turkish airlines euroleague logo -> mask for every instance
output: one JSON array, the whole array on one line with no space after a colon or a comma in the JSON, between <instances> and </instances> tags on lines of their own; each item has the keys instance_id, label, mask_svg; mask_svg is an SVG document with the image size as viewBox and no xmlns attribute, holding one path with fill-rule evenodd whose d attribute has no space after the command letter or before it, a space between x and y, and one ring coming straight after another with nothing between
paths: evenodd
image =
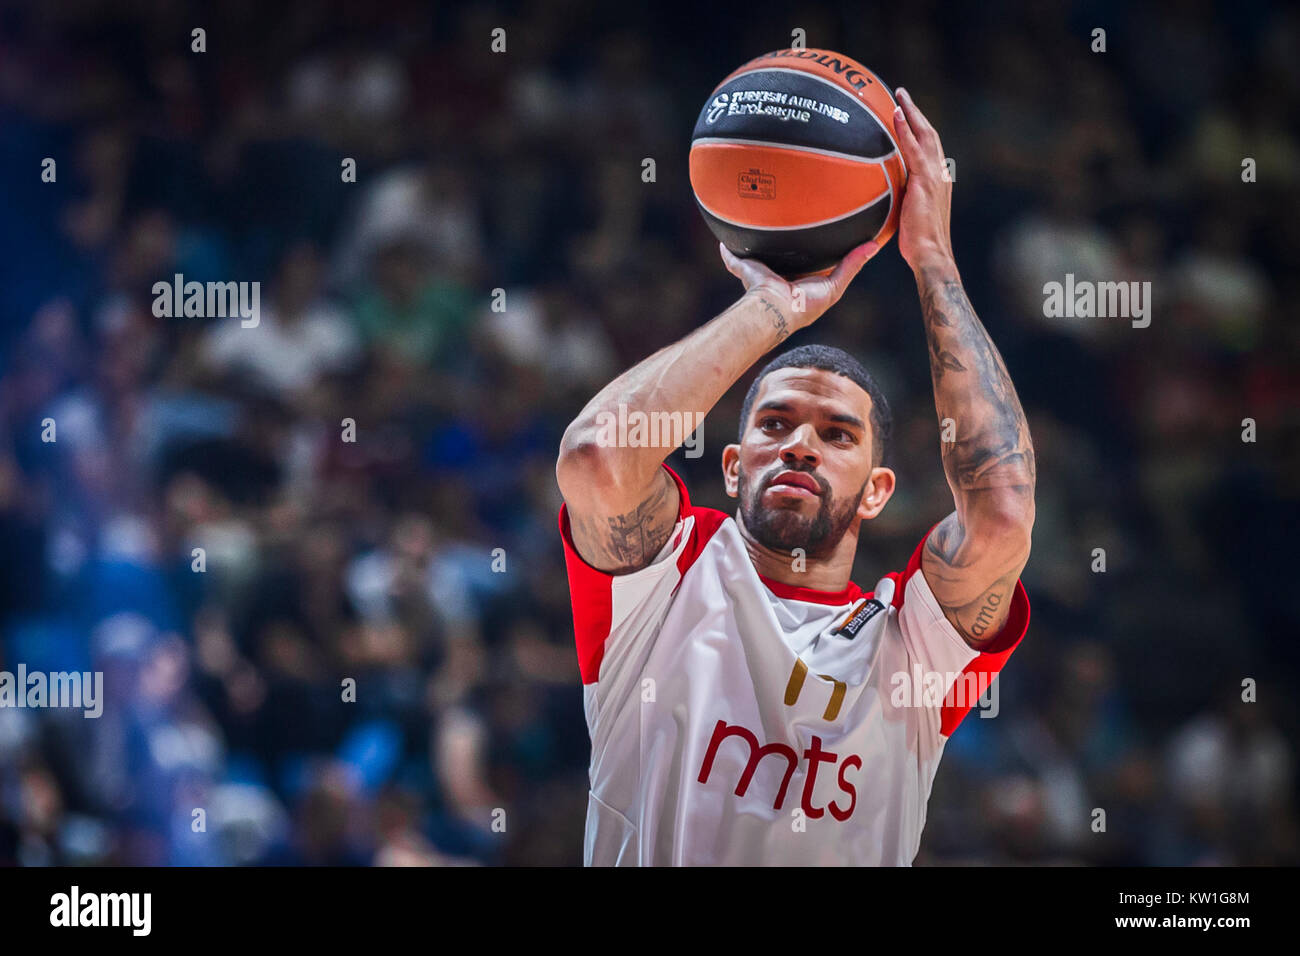
<instances>
[{"instance_id":1,"label":"turkish airlines euroleague logo","mask_svg":"<svg viewBox=\"0 0 1300 956\"><path fill-rule=\"evenodd\" d=\"M846 779L846 771L851 768L862 769L862 758L855 754L847 754L842 761L839 754L822 749L822 739L813 734L810 747L801 753L808 765L800 802L803 811L810 819L820 819L828 811L835 820L842 822L848 820L855 808L857 795L856 787ZM718 751L727 738L736 737L748 747L748 759L735 787L735 796L744 797L761 761L777 755L786 761L785 771L772 808L780 812L785 802L790 781L799 764L800 756L793 748L783 743L771 743L760 746L757 737L745 727L719 719L715 725L698 777L700 784L708 783ZM823 808L813 805L813 794L822 764L838 765L837 781L842 794L848 799L845 807L836 799ZM797 660L785 690L784 703L790 707L798 700L808 673L807 665L801 660ZM818 675L833 682L833 690L822 718L830 722L838 715L847 689L845 683L825 675Z\"/></svg>"}]
</instances>

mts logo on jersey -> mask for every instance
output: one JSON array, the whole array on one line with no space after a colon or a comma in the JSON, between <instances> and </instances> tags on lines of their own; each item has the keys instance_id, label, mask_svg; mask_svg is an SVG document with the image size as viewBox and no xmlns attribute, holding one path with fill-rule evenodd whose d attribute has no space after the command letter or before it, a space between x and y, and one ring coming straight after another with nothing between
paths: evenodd
<instances>
[{"instance_id":1,"label":"mts logo on jersey","mask_svg":"<svg viewBox=\"0 0 1300 956\"><path fill-rule=\"evenodd\" d=\"M863 760L856 754L848 754L841 764L839 754L821 749L821 738L813 734L810 747L801 754L809 763L801 797L801 808L810 819L820 819L828 809L835 820L843 822L851 816L856 805L856 789L845 777L845 771L852 767L861 769ZM716 724L698 778L700 783L707 783L719 748L728 737L737 737L748 745L749 756L734 791L737 796L744 797L761 761L768 756L777 755L786 758L787 766L773 805L776 811L782 810L790 780L799 763L799 755L793 748L783 743L770 743L760 747L757 737L746 728L719 719ZM848 797L848 806L843 808L834 800L825 807L815 807L812 801L818 773L822 763L839 764L837 780L841 791ZM808 666L797 658L784 693L784 706L793 706L799 699L809 671ZM832 682L833 690L823 716L826 721L833 721L838 715L847 690L846 683L823 673L823 678Z\"/></svg>"},{"instance_id":2,"label":"mts logo on jersey","mask_svg":"<svg viewBox=\"0 0 1300 956\"><path fill-rule=\"evenodd\" d=\"M846 755L841 763L839 754L821 749L821 737L812 735L810 747L804 750L802 756L808 763L800 804L805 814L812 819L820 819L828 809L834 820L844 822L851 816L856 806L856 787L845 778L847 769L863 767L861 757L855 754ZM793 748L783 743L771 743L760 746L757 737L743 726L731 725L720 719L716 724L697 779L702 785L709 780L717 753L727 738L738 738L729 746L737 747L743 745L748 746L748 759L735 787L735 794L741 798L745 795L761 761L769 757L778 756L786 760L786 768L773 804L775 810L782 810L790 781L799 762L799 756ZM838 801L832 801L825 807L813 806L813 793L822 763L839 764L837 779L841 791L847 798L847 805L842 807Z\"/></svg>"}]
</instances>

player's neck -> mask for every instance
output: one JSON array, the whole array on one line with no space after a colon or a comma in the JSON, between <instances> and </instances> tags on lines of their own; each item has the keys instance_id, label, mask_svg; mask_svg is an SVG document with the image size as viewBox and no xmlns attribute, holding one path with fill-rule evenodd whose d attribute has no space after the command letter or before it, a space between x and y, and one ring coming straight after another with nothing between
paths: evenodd
<instances>
[{"instance_id":1,"label":"player's neck","mask_svg":"<svg viewBox=\"0 0 1300 956\"><path fill-rule=\"evenodd\" d=\"M856 549L856 535L850 532L843 536L831 554L817 557L770 549L756 540L744 525L743 520L737 514L737 522L751 560L759 576L789 586L825 592L840 592L849 586Z\"/></svg>"}]
</instances>

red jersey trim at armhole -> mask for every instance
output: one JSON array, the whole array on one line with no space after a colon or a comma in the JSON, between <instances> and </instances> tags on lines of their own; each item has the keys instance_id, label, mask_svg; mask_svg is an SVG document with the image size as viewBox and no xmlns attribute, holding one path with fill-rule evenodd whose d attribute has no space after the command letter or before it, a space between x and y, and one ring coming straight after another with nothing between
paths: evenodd
<instances>
[{"instance_id":1,"label":"red jersey trim at armhole","mask_svg":"<svg viewBox=\"0 0 1300 956\"><path fill-rule=\"evenodd\" d=\"M973 706L974 701L964 701L969 694L963 693L963 703L959 705L952 701L954 692L958 686L983 693L998 674L1027 632L1030 616L1030 604L1021 580L1017 579L1007 620L1001 630L977 656L967 665L954 688L950 689L942 708L940 732L945 737L950 736ZM975 675L973 682L968 675Z\"/></svg>"},{"instance_id":2,"label":"red jersey trim at armhole","mask_svg":"<svg viewBox=\"0 0 1300 956\"><path fill-rule=\"evenodd\" d=\"M616 576L592 567L579 554L572 540L567 504L562 504L557 518L564 549L574 623L574 633L580 672L584 685L598 682L601 661L612 624L612 586ZM721 511L692 506L684 481L665 463L664 468L676 483L679 493L678 526L689 516L696 518L690 530L691 539L677 561L678 573L683 576L726 517ZM684 527L674 529L673 547L678 546Z\"/></svg>"},{"instance_id":3,"label":"red jersey trim at armhole","mask_svg":"<svg viewBox=\"0 0 1300 956\"><path fill-rule=\"evenodd\" d=\"M904 571L891 573L888 577L894 578L896 585L894 595L891 603L894 608L902 608L906 587L912 576L920 570L921 566L922 553L926 542L936 526L937 522L924 535L914 550Z\"/></svg>"},{"instance_id":4,"label":"red jersey trim at armhole","mask_svg":"<svg viewBox=\"0 0 1300 956\"><path fill-rule=\"evenodd\" d=\"M964 693L962 705L954 704L954 696L958 689L977 689L981 695L1002 668L1027 632L1030 616L1030 607L1026 591L1018 578L1013 593L1008 619L1000 630L965 668L948 693L942 706L940 733L946 737L950 736L974 705L974 701L966 702ZM901 609L907 584L913 575L920 570L923 550L937 523L925 534L915 549L905 570L895 578L896 587L892 605Z\"/></svg>"}]
</instances>

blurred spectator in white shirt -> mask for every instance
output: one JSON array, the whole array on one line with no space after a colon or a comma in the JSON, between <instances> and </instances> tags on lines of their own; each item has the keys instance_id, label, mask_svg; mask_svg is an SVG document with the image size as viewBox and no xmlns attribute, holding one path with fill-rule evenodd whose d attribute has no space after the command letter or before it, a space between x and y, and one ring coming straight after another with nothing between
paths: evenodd
<instances>
[{"instance_id":1,"label":"blurred spectator in white shirt","mask_svg":"<svg viewBox=\"0 0 1300 956\"><path fill-rule=\"evenodd\" d=\"M307 242L292 247L282 261L272 294L272 301L260 307L259 324L245 328L239 316L216 320L201 344L202 361L212 371L223 375L246 376L254 385L287 399L316 383L324 375L353 367L360 355L358 339L344 312L321 297L323 264L316 248Z\"/></svg>"}]
</instances>

